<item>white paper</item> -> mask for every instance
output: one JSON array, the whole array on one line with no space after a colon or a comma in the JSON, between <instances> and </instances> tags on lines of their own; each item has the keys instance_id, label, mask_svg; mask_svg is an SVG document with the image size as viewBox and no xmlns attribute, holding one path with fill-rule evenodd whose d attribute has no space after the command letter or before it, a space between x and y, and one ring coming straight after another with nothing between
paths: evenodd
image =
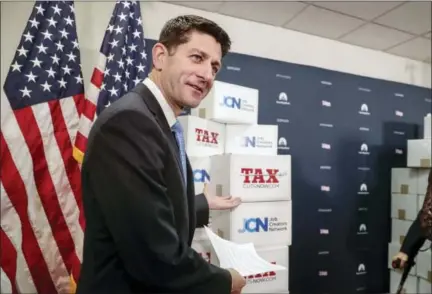
<instances>
[{"instance_id":1,"label":"white paper","mask_svg":"<svg viewBox=\"0 0 432 294\"><path fill-rule=\"evenodd\" d=\"M261 258L257 253L254 247L253 243L239 244L223 239L217 235L207 227L205 227L206 232L218 258L219 259L220 267L226 269L231 268L239 272L242 276L246 276L265 273L271 271L275 271L286 270L286 268L280 265L272 264Z\"/></svg>"}]
</instances>

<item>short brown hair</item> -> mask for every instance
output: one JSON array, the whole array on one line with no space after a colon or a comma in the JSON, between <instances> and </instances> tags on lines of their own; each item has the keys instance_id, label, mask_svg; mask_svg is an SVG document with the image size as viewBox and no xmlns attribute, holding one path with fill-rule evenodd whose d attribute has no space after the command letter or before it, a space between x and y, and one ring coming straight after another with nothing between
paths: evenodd
<instances>
[{"instance_id":1,"label":"short brown hair","mask_svg":"<svg viewBox=\"0 0 432 294\"><path fill-rule=\"evenodd\" d=\"M182 15L169 20L163 27L159 37L159 42L163 44L170 52L180 45L189 42L190 33L194 31L207 34L215 38L216 41L221 45L222 57L223 57L229 52L231 45L231 41L226 31L214 22L208 19L194 15Z\"/></svg>"}]
</instances>

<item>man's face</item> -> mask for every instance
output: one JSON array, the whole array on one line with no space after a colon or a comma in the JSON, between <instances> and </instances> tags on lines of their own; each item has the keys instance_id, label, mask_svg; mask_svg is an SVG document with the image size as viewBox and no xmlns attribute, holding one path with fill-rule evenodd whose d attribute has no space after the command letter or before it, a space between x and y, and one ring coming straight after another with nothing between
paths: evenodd
<instances>
[{"instance_id":1,"label":"man's face","mask_svg":"<svg viewBox=\"0 0 432 294\"><path fill-rule=\"evenodd\" d=\"M172 55L165 55L161 73L162 78L161 82L167 95L177 106L194 108L198 106L203 99L208 93L212 87L215 77L221 66L221 56L222 58L221 46L212 36L197 32L191 32L189 41L179 46L173 50Z\"/></svg>"}]
</instances>

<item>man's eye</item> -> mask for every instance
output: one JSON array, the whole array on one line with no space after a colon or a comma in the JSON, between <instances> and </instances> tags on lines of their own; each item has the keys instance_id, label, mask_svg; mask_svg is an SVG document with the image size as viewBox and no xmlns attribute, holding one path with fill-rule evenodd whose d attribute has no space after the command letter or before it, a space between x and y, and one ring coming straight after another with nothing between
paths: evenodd
<instances>
[{"instance_id":1,"label":"man's eye","mask_svg":"<svg viewBox=\"0 0 432 294\"><path fill-rule=\"evenodd\" d=\"M202 61L202 57L199 55L195 55L197 54L193 55L192 54L192 58L194 61L198 61L196 62Z\"/></svg>"}]
</instances>

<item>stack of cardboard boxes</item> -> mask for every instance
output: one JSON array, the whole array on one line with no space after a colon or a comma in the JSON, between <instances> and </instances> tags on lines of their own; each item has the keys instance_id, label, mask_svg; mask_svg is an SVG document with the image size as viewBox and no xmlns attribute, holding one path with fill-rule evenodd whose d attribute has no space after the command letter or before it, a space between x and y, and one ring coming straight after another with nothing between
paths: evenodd
<instances>
[{"instance_id":1,"label":"stack of cardboard boxes","mask_svg":"<svg viewBox=\"0 0 432 294\"><path fill-rule=\"evenodd\" d=\"M391 200L391 211L392 225L391 242L389 246L388 264L390 269L390 292L395 294L401 278L402 272L398 270L393 270L391 265L393 256L398 253L411 225L415 220L422 206L426 192L428 183L428 177L431 167L431 116L429 113L424 119L424 133L422 139L408 140L407 147L407 168L393 168L391 188L392 195ZM432 265L431 242L426 240L415 261L416 263L405 283L405 293L432 293Z\"/></svg>"},{"instance_id":2,"label":"stack of cardboard boxes","mask_svg":"<svg viewBox=\"0 0 432 294\"><path fill-rule=\"evenodd\" d=\"M278 129L277 125L258 125L258 108L259 94L258 90L217 81L209 94L198 108L194 109L189 116L179 117L185 131L186 147L194 173L196 195L202 191L204 182L209 182L208 192L215 197L231 195L242 199L242 204L235 209L227 211L212 211L210 228L222 238L238 243L253 243L259 255L269 262L279 264L289 269L288 252L291 241L292 218L291 213L292 206L291 195L291 155L277 155ZM247 284L241 293L288 293L288 271L280 271L259 274L254 276L247 277ZM203 229L197 229L192 247L208 258L211 263L218 264L217 258Z\"/></svg>"}]
</instances>

